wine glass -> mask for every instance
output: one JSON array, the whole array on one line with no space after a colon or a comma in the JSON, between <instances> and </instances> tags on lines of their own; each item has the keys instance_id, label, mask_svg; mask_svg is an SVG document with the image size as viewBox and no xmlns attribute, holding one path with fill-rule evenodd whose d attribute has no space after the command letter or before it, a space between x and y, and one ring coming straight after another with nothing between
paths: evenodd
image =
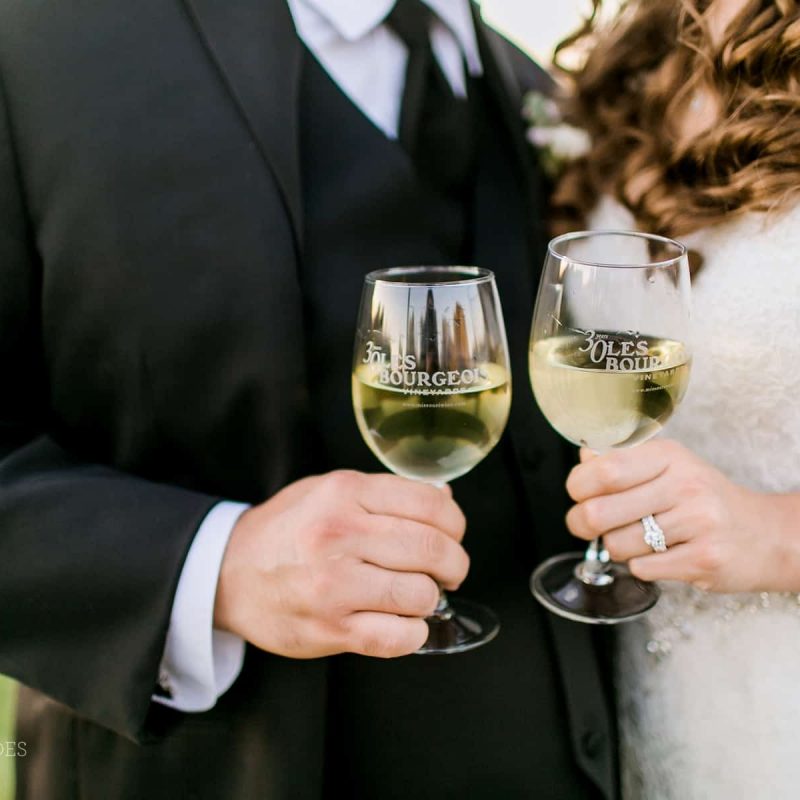
<instances>
[{"instance_id":1,"label":"wine glass","mask_svg":"<svg viewBox=\"0 0 800 800\"><path fill-rule=\"evenodd\" d=\"M530 379L537 404L553 428L571 442L601 453L611 449L635 446L658 433L683 398L688 384L691 361L689 342L690 304L690 278L685 245L660 236L624 231L574 232L554 239L549 244L534 311L529 352ZM553 613L577 621L599 624L613 624L633 619L649 610L659 599L659 587L636 579L623 564L611 563L601 538L592 542L585 553L559 554L540 565L531 576L531 589L535 597Z\"/></svg>"},{"instance_id":2,"label":"wine glass","mask_svg":"<svg viewBox=\"0 0 800 800\"><path fill-rule=\"evenodd\" d=\"M377 270L365 276L355 340L352 379L352 399L359 430L375 456L394 474L440 486L468 472L490 452L499 440L507 422L511 399L510 368L502 312L492 271L475 267L413 267ZM419 653L454 653L470 650L493 639L500 627L492 610L460 598L449 600L443 591L433 616L428 618L429 636Z\"/></svg>"}]
</instances>

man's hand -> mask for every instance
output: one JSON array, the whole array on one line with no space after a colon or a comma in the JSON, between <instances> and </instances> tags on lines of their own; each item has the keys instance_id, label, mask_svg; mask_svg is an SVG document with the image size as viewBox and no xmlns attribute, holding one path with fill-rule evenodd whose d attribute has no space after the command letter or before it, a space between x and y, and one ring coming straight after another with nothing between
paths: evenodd
<instances>
[{"instance_id":1,"label":"man's hand","mask_svg":"<svg viewBox=\"0 0 800 800\"><path fill-rule=\"evenodd\" d=\"M219 577L215 607L215 627L235 633L265 651L293 658L312 658L344 652L389 658L409 654L423 645L429 631L423 618L433 612L439 597L437 582L448 589L456 589L468 574L469 558L460 543L465 531L465 519L447 487L441 489L388 474L371 475L350 471L340 471L300 480L242 515L232 532Z\"/></svg>"}]
</instances>

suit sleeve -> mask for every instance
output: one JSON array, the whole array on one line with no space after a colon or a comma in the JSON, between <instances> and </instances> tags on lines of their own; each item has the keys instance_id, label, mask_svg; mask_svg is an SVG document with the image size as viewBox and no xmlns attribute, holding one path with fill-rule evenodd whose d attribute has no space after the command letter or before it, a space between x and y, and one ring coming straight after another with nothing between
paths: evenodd
<instances>
[{"instance_id":1,"label":"suit sleeve","mask_svg":"<svg viewBox=\"0 0 800 800\"><path fill-rule=\"evenodd\" d=\"M222 502L211 510L199 528L184 564L172 607L170 623L159 676L160 688L165 692L153 694L154 701L184 712L199 712L211 709L236 680L243 666L246 643L240 636L212 627L217 583L226 547L238 518L249 506L241 503Z\"/></svg>"},{"instance_id":2,"label":"suit sleeve","mask_svg":"<svg viewBox=\"0 0 800 800\"><path fill-rule=\"evenodd\" d=\"M134 739L142 736L166 638L173 598L186 554L201 523L218 498L147 481L98 464L85 463L62 447L48 425L47 384L41 345L40 307L42 272L26 215L7 113L0 80L0 375L0 626L0 671L50 696L89 719Z\"/></svg>"}]
</instances>

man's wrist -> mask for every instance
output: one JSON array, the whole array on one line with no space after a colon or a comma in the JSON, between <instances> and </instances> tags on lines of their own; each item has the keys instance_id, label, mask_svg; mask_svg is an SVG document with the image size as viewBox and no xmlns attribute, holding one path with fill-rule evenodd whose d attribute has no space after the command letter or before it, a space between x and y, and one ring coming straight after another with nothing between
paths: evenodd
<instances>
[{"instance_id":1,"label":"man's wrist","mask_svg":"<svg viewBox=\"0 0 800 800\"><path fill-rule=\"evenodd\" d=\"M220 695L228 689L240 671L244 655L244 641L230 632L214 630L214 604L221 567L231 534L239 518L249 507L240 503L221 502L211 509L199 527L185 560L173 602L170 624L159 674L159 685L168 689L167 696L156 694L154 700L188 712L207 710L213 706Z\"/></svg>"}]
</instances>

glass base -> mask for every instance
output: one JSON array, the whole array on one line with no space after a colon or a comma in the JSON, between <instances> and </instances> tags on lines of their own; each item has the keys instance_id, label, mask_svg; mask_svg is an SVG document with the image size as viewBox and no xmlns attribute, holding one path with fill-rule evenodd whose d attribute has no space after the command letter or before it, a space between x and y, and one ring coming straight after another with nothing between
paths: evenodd
<instances>
[{"instance_id":1,"label":"glass base","mask_svg":"<svg viewBox=\"0 0 800 800\"><path fill-rule=\"evenodd\" d=\"M469 651L488 643L497 636L500 626L497 616L487 607L458 598L449 598L449 614L446 618L430 617L426 619L429 627L429 635L424 645L416 653L422 655L459 653Z\"/></svg>"},{"instance_id":2,"label":"glass base","mask_svg":"<svg viewBox=\"0 0 800 800\"><path fill-rule=\"evenodd\" d=\"M538 566L531 576L530 587L535 598L551 612L571 620L591 624L611 625L630 621L641 616L655 605L660 595L660 590L657 585L641 581L632 575L624 564L611 563L606 572L614 578L612 582L602 586L589 585L575 577L575 568L583 562L584 553L569 553L553 557Z\"/></svg>"}]
</instances>

